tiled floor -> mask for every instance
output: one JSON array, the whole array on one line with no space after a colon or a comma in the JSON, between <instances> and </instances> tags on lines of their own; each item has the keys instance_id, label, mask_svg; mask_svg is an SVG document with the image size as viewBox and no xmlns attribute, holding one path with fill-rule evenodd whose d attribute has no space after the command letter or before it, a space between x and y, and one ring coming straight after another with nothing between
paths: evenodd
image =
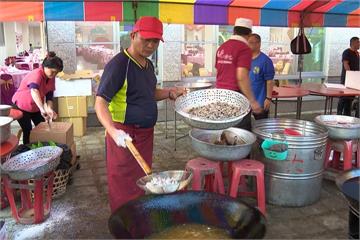
<instances>
[{"instance_id":1,"label":"tiled floor","mask_svg":"<svg viewBox=\"0 0 360 240\"><path fill-rule=\"evenodd\" d=\"M66 194L53 202L53 207L50 218L40 225L17 225L11 217L9 208L1 210L0 219L6 218L9 239L21 239L98 238L111 238L107 225L108 218L110 214L107 198L107 184L104 154L104 142L103 135L105 131L101 128L88 128L86 136L76 139L77 149L80 156L80 169L74 172L72 184L68 186ZM310 206L298 208L288 208L267 204L267 233L265 237L269 239L326 239L330 238L339 239L347 239L347 205L334 183L324 179L321 194L321 199L316 203ZM191 145L188 136L178 141L177 151L172 150L174 145L173 131L169 131L169 138L165 138L163 122L156 125L153 171L176 169L183 169L187 161L197 155L191 150ZM188 127L181 125L182 132L186 134ZM168 126L173 129L173 123Z\"/></svg>"}]
</instances>

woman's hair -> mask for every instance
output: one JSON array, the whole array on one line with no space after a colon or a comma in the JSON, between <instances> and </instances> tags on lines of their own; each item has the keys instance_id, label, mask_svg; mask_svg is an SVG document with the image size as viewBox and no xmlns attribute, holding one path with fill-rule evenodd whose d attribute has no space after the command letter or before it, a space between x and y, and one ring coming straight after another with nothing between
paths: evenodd
<instances>
[{"instance_id":1,"label":"woman's hair","mask_svg":"<svg viewBox=\"0 0 360 240\"><path fill-rule=\"evenodd\" d=\"M42 65L44 67L56 69L60 72L63 70L63 63L62 59L56 56L56 53L51 51L50 53L49 51L45 59L43 60Z\"/></svg>"}]
</instances>

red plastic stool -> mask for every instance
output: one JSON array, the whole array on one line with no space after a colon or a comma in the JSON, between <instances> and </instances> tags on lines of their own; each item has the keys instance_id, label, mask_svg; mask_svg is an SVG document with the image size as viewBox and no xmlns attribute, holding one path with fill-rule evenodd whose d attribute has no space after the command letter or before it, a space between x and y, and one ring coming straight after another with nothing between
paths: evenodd
<instances>
[{"instance_id":1,"label":"red plastic stool","mask_svg":"<svg viewBox=\"0 0 360 240\"><path fill-rule=\"evenodd\" d=\"M29 184L28 180L16 181L11 179L6 176L3 177L5 190L8 198L13 216L18 223L27 224L34 224L42 222L49 217L52 199L53 186L54 176L54 172L52 171L42 177L34 180L34 184ZM21 198L21 206L18 210L14 198L14 190L20 190ZM31 190L35 191L34 192L34 199L32 202L31 195ZM45 193L45 200L44 197L44 191Z\"/></svg>"},{"instance_id":2,"label":"red plastic stool","mask_svg":"<svg viewBox=\"0 0 360 240\"><path fill-rule=\"evenodd\" d=\"M359 140L334 140L328 139L326 147L325 160L324 165L325 163L325 168L330 168L328 167L338 170L348 170L354 167L360 168L360 145ZM356 152L356 158L354 163L352 163L352 154ZM331 162L330 160L330 156L332 149L333 151L333 157ZM343 154L343 162L340 161L340 156L342 152Z\"/></svg>"},{"instance_id":3,"label":"red plastic stool","mask_svg":"<svg viewBox=\"0 0 360 240\"><path fill-rule=\"evenodd\" d=\"M204 188L206 191L215 192L222 194L225 194L223 180L219 162L216 162L199 157L191 160L187 162L186 167L187 170L192 171L193 175L192 184L192 190L199 191L203 190L202 186L203 178L205 181Z\"/></svg>"},{"instance_id":4,"label":"red plastic stool","mask_svg":"<svg viewBox=\"0 0 360 240\"><path fill-rule=\"evenodd\" d=\"M1 144L0 147L0 151L1 163L4 163L10 157L11 153L11 152L15 150L17 146L19 141L17 137L15 135L11 135L9 139ZM1 180L0 187L1 196L0 205L0 209L4 209L5 208L8 206L8 200L6 196L4 187L2 178Z\"/></svg>"},{"instance_id":5,"label":"red plastic stool","mask_svg":"<svg viewBox=\"0 0 360 240\"><path fill-rule=\"evenodd\" d=\"M232 176L229 195L234 198L236 198L238 194L239 185L241 183L240 178L246 176L256 176L256 192L242 192L242 190L239 194L241 196L257 196L258 208L265 216L266 211L265 206L265 196L264 173L264 164L258 161L247 159L242 160L238 161L232 163Z\"/></svg>"}]
</instances>

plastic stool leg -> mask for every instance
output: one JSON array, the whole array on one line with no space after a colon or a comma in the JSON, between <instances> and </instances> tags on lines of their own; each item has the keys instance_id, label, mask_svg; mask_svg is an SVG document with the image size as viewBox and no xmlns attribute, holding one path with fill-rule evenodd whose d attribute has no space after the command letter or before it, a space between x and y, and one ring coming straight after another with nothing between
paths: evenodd
<instances>
[{"instance_id":1,"label":"plastic stool leg","mask_svg":"<svg viewBox=\"0 0 360 240\"><path fill-rule=\"evenodd\" d=\"M51 205L52 201L53 185L55 173L53 172L49 177L47 187L47 191L46 208L45 206L46 211L50 212Z\"/></svg>"},{"instance_id":2,"label":"plastic stool leg","mask_svg":"<svg viewBox=\"0 0 360 240\"><path fill-rule=\"evenodd\" d=\"M202 181L201 177L201 173L198 171L194 170L193 173L192 186L192 190L197 191L201 191L201 181Z\"/></svg>"},{"instance_id":3,"label":"plastic stool leg","mask_svg":"<svg viewBox=\"0 0 360 240\"><path fill-rule=\"evenodd\" d=\"M264 173L260 172L256 175L257 197L258 206L259 210L265 215L266 214L265 203L265 194L264 177Z\"/></svg>"},{"instance_id":4,"label":"plastic stool leg","mask_svg":"<svg viewBox=\"0 0 360 240\"><path fill-rule=\"evenodd\" d=\"M43 179L39 179L35 180L34 199L34 221L35 219L34 223L39 223L43 221L44 217L44 213L43 196Z\"/></svg>"},{"instance_id":5,"label":"plastic stool leg","mask_svg":"<svg viewBox=\"0 0 360 240\"><path fill-rule=\"evenodd\" d=\"M241 177L239 172L236 170L235 170L232 175L231 183L230 186L230 190L229 195L234 198L238 197L237 196L238 190L238 186L240 181L240 177Z\"/></svg>"},{"instance_id":6,"label":"plastic stool leg","mask_svg":"<svg viewBox=\"0 0 360 240\"><path fill-rule=\"evenodd\" d=\"M352 168L352 141L345 141L344 145L343 160L343 171L348 170Z\"/></svg>"},{"instance_id":7,"label":"plastic stool leg","mask_svg":"<svg viewBox=\"0 0 360 240\"><path fill-rule=\"evenodd\" d=\"M16 222L19 222L19 218L17 209L14 197L14 194L13 189L10 188L10 182L7 177L3 177L4 185L7 196L13 217L15 218Z\"/></svg>"},{"instance_id":8,"label":"plastic stool leg","mask_svg":"<svg viewBox=\"0 0 360 240\"><path fill-rule=\"evenodd\" d=\"M331 148L331 143L329 141L331 140L328 140L326 146L325 156L324 167L325 169L329 167L330 165L329 166L330 162Z\"/></svg>"},{"instance_id":9,"label":"plastic stool leg","mask_svg":"<svg viewBox=\"0 0 360 240\"><path fill-rule=\"evenodd\" d=\"M335 169L340 169L340 159L341 153L337 151L334 150L333 153L332 167Z\"/></svg>"},{"instance_id":10,"label":"plastic stool leg","mask_svg":"<svg viewBox=\"0 0 360 240\"><path fill-rule=\"evenodd\" d=\"M220 168L217 168L215 171L215 178L214 185L216 188L214 190L219 193L221 194L225 194L224 184L222 174Z\"/></svg>"}]
</instances>

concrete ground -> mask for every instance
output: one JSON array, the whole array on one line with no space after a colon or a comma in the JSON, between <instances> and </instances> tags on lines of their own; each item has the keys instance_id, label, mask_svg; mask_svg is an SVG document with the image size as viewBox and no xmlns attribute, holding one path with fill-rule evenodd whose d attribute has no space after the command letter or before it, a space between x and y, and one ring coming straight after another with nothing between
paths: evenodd
<instances>
[{"instance_id":1,"label":"concrete ground","mask_svg":"<svg viewBox=\"0 0 360 240\"><path fill-rule=\"evenodd\" d=\"M71 184L67 186L66 194L54 200L52 205L51 216L43 223L35 225L26 225L16 224L11 216L10 207L1 211L0 219L6 219L7 234L9 239L81 239L85 238L96 239L112 238L108 230L107 223L110 213L107 194L106 163L104 159L104 129L99 127L94 127L87 130L86 136L76 139L78 155L80 155L80 169L74 172ZM267 204L267 232L265 238L270 239L347 239L347 224L348 211L347 204L333 181L324 180L321 192L321 199L313 205L299 208L288 208ZM169 122L168 138L165 138L165 125L162 121L156 125L155 134L154 158L153 170L158 171L176 169L183 169L187 161L196 156L191 147L188 136L177 141L177 151L174 151L173 122ZM189 127L181 123L177 130L179 135L187 132ZM313 116L307 116L308 119L313 119Z\"/></svg>"}]
</instances>

